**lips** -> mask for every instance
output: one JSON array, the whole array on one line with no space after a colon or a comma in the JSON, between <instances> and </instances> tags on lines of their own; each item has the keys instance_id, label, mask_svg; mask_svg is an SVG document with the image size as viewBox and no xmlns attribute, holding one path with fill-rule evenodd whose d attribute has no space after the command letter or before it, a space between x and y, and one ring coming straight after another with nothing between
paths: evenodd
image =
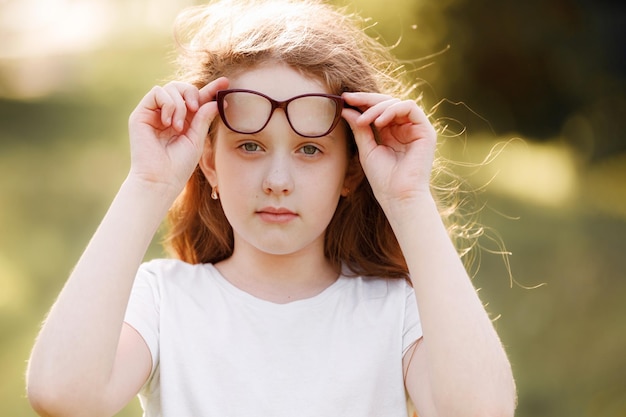
<instances>
[{"instance_id":1,"label":"lips","mask_svg":"<svg viewBox=\"0 0 626 417\"><path fill-rule=\"evenodd\" d=\"M256 212L263 221L270 223L276 223L280 224L287 223L296 218L297 214L288 209L284 208L276 207L266 207L261 209Z\"/></svg>"}]
</instances>

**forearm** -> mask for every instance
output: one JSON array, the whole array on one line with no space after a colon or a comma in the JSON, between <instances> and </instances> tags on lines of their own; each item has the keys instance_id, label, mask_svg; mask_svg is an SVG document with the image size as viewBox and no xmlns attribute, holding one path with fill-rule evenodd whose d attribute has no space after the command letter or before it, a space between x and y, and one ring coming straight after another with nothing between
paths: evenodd
<instances>
[{"instance_id":1,"label":"forearm","mask_svg":"<svg viewBox=\"0 0 626 417\"><path fill-rule=\"evenodd\" d=\"M490 320L472 284L442 221L433 198L425 197L394 206L390 211L390 220L406 259L418 302L424 336L422 348L427 356L427 373L434 403L441 415L490 415L484 411L506 409L508 403L513 409L515 400L515 390L509 362Z\"/></svg>"},{"instance_id":2,"label":"forearm","mask_svg":"<svg viewBox=\"0 0 626 417\"><path fill-rule=\"evenodd\" d=\"M30 392L39 392L52 389L77 395L89 395L88 389L93 393L102 392L111 374L122 324L134 277L153 236L173 199L163 193L137 181L127 180L122 186L100 225L69 278L44 323L33 350L29 363L28 384Z\"/></svg>"}]
</instances>

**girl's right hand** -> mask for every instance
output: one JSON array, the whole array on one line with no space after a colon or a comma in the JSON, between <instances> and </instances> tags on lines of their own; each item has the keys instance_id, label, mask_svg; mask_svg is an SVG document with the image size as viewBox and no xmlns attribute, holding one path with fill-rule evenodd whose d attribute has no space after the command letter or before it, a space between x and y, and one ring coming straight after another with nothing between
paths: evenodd
<instances>
[{"instance_id":1,"label":"girl's right hand","mask_svg":"<svg viewBox=\"0 0 626 417\"><path fill-rule=\"evenodd\" d=\"M181 82L171 82L164 86L156 86L142 99L129 118L129 129L131 153L131 162L130 177L137 179L151 185L163 186L177 194L182 190L195 168L202 154L209 127L218 112L215 97L217 90L227 88L228 80L223 77L215 80L200 89L190 84Z\"/></svg>"}]
</instances>

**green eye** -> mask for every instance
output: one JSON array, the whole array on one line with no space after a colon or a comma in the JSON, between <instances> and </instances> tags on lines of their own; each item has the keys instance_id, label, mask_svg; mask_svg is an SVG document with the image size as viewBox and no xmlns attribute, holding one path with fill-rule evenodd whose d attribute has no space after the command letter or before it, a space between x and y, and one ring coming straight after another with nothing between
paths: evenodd
<instances>
[{"instance_id":1,"label":"green eye","mask_svg":"<svg viewBox=\"0 0 626 417\"><path fill-rule=\"evenodd\" d=\"M301 148L301 149L304 154L309 155L313 155L320 151L319 150L316 146L312 145L306 145Z\"/></svg>"},{"instance_id":2,"label":"green eye","mask_svg":"<svg viewBox=\"0 0 626 417\"><path fill-rule=\"evenodd\" d=\"M258 144L250 142L249 142L241 145L242 149L247 152L255 152L259 150L260 150L260 146Z\"/></svg>"}]
</instances>

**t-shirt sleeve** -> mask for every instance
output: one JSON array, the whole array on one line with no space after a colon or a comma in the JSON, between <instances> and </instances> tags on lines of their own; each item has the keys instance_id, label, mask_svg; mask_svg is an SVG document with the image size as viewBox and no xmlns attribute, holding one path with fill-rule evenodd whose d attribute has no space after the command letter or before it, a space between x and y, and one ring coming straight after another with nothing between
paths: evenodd
<instances>
[{"instance_id":1,"label":"t-shirt sleeve","mask_svg":"<svg viewBox=\"0 0 626 417\"><path fill-rule=\"evenodd\" d=\"M403 334L402 347L402 354L404 355L409 348L418 340L422 337L423 334L414 290L405 280L404 284L405 296L405 313Z\"/></svg>"},{"instance_id":2,"label":"t-shirt sleeve","mask_svg":"<svg viewBox=\"0 0 626 417\"><path fill-rule=\"evenodd\" d=\"M141 265L137 273L133 286L125 315L124 321L139 333L146 343L151 353L152 359L152 374L157 367L159 354L160 290L158 283L157 269L155 263L152 262Z\"/></svg>"}]
</instances>

